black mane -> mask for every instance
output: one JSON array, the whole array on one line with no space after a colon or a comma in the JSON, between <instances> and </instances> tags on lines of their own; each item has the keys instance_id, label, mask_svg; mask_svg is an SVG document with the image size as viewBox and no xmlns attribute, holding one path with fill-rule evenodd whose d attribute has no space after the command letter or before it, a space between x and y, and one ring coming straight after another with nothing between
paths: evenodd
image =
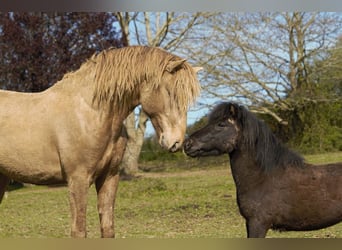
<instances>
[{"instance_id":1,"label":"black mane","mask_svg":"<svg viewBox=\"0 0 342 250\"><path fill-rule=\"evenodd\" d=\"M225 102L216 106L209 116L209 124L219 120L233 118L242 126L242 137L238 146L244 145L247 151L255 155L256 160L259 166L266 171L279 167L292 166L303 166L304 162L303 158L301 156L289 149L277 138L275 136L267 125L244 107L235 103L229 103ZM235 112L231 113L233 109Z\"/></svg>"}]
</instances>

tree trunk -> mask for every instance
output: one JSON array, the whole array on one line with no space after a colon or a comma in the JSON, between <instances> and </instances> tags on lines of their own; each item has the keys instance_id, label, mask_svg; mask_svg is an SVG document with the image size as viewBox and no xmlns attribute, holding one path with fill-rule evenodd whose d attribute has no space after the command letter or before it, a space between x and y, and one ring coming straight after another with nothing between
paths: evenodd
<instances>
[{"instance_id":1,"label":"tree trunk","mask_svg":"<svg viewBox=\"0 0 342 250\"><path fill-rule=\"evenodd\" d=\"M131 176L138 172L138 161L140 153L144 139L144 135L146 127L146 123L148 119L147 115L140 109L138 126L136 127L135 123L136 121L135 117L135 113L133 112L126 118L125 123L129 139L128 138L126 149L121 165L121 175L126 176Z\"/></svg>"}]
</instances>

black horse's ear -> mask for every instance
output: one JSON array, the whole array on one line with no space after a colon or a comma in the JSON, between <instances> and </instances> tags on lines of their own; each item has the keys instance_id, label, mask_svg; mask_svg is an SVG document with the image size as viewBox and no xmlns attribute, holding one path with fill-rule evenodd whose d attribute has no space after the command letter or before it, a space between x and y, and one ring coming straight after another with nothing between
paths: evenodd
<instances>
[{"instance_id":1,"label":"black horse's ear","mask_svg":"<svg viewBox=\"0 0 342 250\"><path fill-rule=\"evenodd\" d=\"M228 108L229 112L229 115L234 118L237 118L238 112L238 108L235 104L231 103L230 103Z\"/></svg>"}]
</instances>

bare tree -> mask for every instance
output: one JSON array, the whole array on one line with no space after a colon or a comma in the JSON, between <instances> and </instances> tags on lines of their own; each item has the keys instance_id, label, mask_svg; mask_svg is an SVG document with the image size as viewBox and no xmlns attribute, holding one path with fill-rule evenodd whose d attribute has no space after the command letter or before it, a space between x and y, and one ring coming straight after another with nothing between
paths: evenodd
<instances>
[{"instance_id":1,"label":"bare tree","mask_svg":"<svg viewBox=\"0 0 342 250\"><path fill-rule=\"evenodd\" d=\"M198 13L185 13L163 12L164 13L134 12L130 13L126 12L119 12L114 14L119 21L122 32L125 39L126 46L131 45L141 45L161 47L171 52L179 51L180 46L184 42L191 31L197 26L204 22L206 16L210 16L210 14ZM129 138L122 164L122 168L123 174L133 174L138 171L138 160L143 142L146 127L147 117L142 110L139 108L127 118L125 122Z\"/></svg>"},{"instance_id":2,"label":"bare tree","mask_svg":"<svg viewBox=\"0 0 342 250\"><path fill-rule=\"evenodd\" d=\"M204 66L203 94L212 100L225 99L234 99L249 105L255 112L266 113L285 125L287 121L282 117L282 111L291 111L298 103L298 93L302 93L310 88L308 67L314 58L335 43L342 24L341 15L333 13L305 13L295 12L293 13L219 13L206 21L205 25L207 30L206 35L196 41L200 45L188 52L193 52L192 58L198 59L198 64ZM275 113L275 108L280 111Z\"/></svg>"}]
</instances>

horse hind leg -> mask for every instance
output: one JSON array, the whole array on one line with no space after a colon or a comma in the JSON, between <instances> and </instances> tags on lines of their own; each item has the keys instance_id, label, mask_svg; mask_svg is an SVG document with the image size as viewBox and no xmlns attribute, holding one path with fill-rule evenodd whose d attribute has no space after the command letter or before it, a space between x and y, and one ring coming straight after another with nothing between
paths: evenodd
<instances>
[{"instance_id":1,"label":"horse hind leg","mask_svg":"<svg viewBox=\"0 0 342 250\"><path fill-rule=\"evenodd\" d=\"M10 180L11 179L6 176L0 173L0 204L2 200L6 191L6 187L7 187L10 181Z\"/></svg>"}]
</instances>

